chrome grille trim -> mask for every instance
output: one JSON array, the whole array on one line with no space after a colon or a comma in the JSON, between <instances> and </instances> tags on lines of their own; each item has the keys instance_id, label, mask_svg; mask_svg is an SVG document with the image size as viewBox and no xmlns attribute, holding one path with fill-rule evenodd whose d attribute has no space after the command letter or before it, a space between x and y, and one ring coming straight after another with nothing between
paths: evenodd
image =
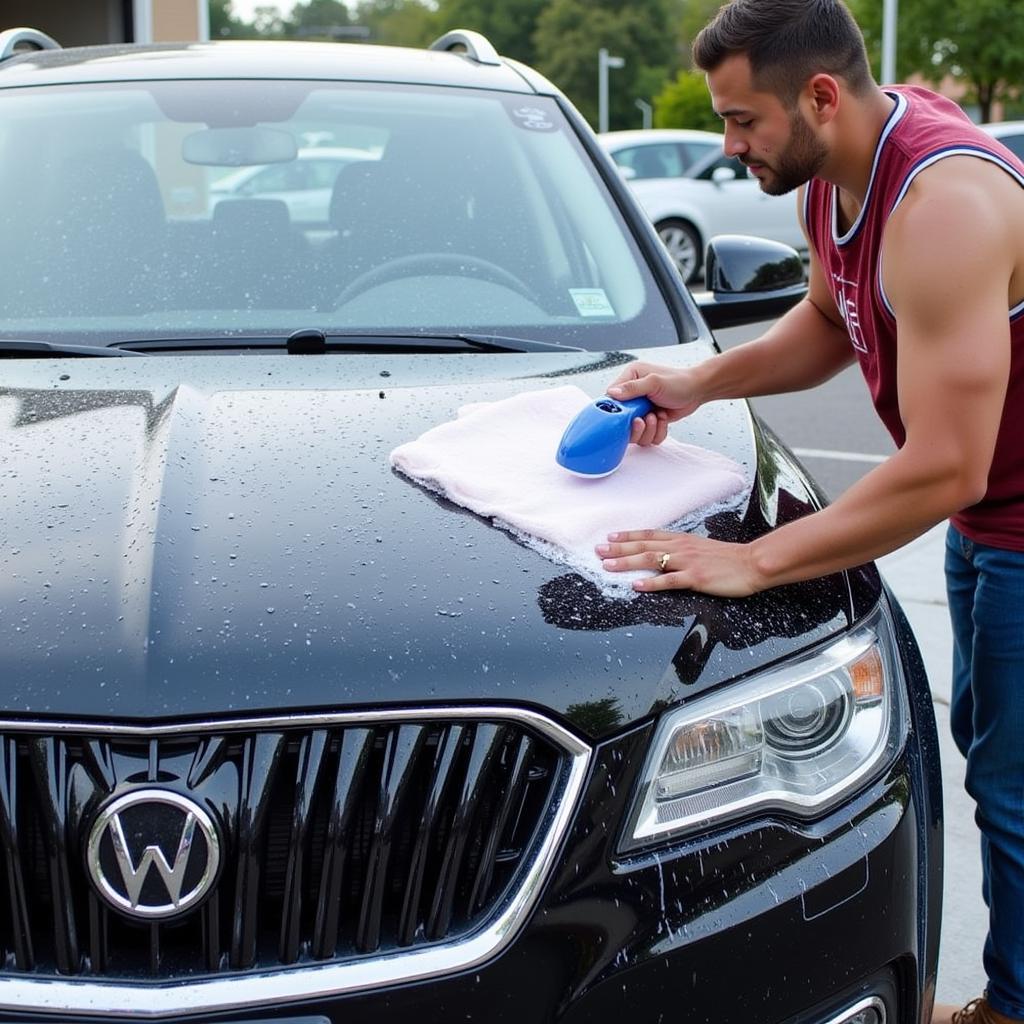
<instances>
[{"instance_id":1,"label":"chrome grille trim","mask_svg":"<svg viewBox=\"0 0 1024 1024\"><path fill-rule=\"evenodd\" d=\"M0 1009L149 1020L175 1014L236 1010L328 997L430 978L474 968L495 956L513 941L537 900L577 806L590 761L591 748L562 726L529 709L480 705L457 705L440 707L238 718L157 725L135 725L0 719L0 731L97 736L163 737L239 731L423 721L474 720L505 721L529 727L561 749L567 756L566 779L551 810L550 824L522 881L478 931L458 941L343 963L295 967L228 977L155 984L9 977L0 977Z\"/></svg>"},{"instance_id":2,"label":"chrome grille trim","mask_svg":"<svg viewBox=\"0 0 1024 1024\"><path fill-rule=\"evenodd\" d=\"M528 725L547 737L573 756L578 752L590 753L590 748L571 732L544 716L529 709L504 706L474 705L444 705L436 707L412 708L397 706L392 708L349 712L317 713L196 720L157 725L145 725L93 722L86 720L67 721L39 719L0 719L0 732L26 732L102 736L164 737L210 732L226 732L326 726L346 726L363 723L386 724L399 719L403 721L437 721L484 718Z\"/></svg>"}]
</instances>

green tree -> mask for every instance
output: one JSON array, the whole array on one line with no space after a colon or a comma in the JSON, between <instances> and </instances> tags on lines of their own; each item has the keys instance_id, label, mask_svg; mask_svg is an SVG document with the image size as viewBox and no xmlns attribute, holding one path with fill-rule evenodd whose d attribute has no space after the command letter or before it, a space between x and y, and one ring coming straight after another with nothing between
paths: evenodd
<instances>
[{"instance_id":1,"label":"green tree","mask_svg":"<svg viewBox=\"0 0 1024 1024\"><path fill-rule=\"evenodd\" d=\"M678 19L679 31L679 47L683 57L683 67L692 67L691 51L694 40L701 29L710 22L721 5L722 0L681 0L681 8Z\"/></svg>"},{"instance_id":2,"label":"green tree","mask_svg":"<svg viewBox=\"0 0 1024 1024\"><path fill-rule=\"evenodd\" d=\"M214 40L225 38L244 38L247 26L245 22L234 14L231 0L209 0L209 12L210 38Z\"/></svg>"},{"instance_id":3,"label":"green tree","mask_svg":"<svg viewBox=\"0 0 1024 1024\"><path fill-rule=\"evenodd\" d=\"M654 125L660 128L686 128L722 132L722 122L713 111L711 99L703 71L679 71L675 80L667 83L654 100Z\"/></svg>"},{"instance_id":4,"label":"green tree","mask_svg":"<svg viewBox=\"0 0 1024 1024\"><path fill-rule=\"evenodd\" d=\"M442 34L438 13L418 0L362 0L357 7L355 17L356 22L369 28L371 40L376 43L422 48Z\"/></svg>"},{"instance_id":5,"label":"green tree","mask_svg":"<svg viewBox=\"0 0 1024 1024\"><path fill-rule=\"evenodd\" d=\"M307 0L295 4L285 22L284 30L286 35L293 38L329 40L343 37L343 30L350 25L350 17L348 9L340 0Z\"/></svg>"},{"instance_id":6,"label":"green tree","mask_svg":"<svg viewBox=\"0 0 1024 1024\"><path fill-rule=\"evenodd\" d=\"M930 81L935 72L929 57L930 45L927 39L919 36L911 23L919 20L917 15L910 8L921 0L901 0L898 12L897 50L896 59L898 77L904 78L915 72L920 72ZM876 79L880 78L883 8L879 0L848 0L850 8L864 36L870 64Z\"/></svg>"},{"instance_id":7,"label":"green tree","mask_svg":"<svg viewBox=\"0 0 1024 1024\"><path fill-rule=\"evenodd\" d=\"M608 733L621 725L623 720L623 714L617 698L608 697L593 701L569 705L566 710L567 717L578 728L588 734L598 736Z\"/></svg>"},{"instance_id":8,"label":"green tree","mask_svg":"<svg viewBox=\"0 0 1024 1024\"><path fill-rule=\"evenodd\" d=\"M948 75L968 86L966 102L977 104L982 122L991 119L992 104L999 100L1012 102L1021 98L1024 81L1024 0L904 0L900 5L897 38L897 78L904 79L915 72L934 84ZM874 0L854 0L852 9L862 28L877 74L881 45L881 5Z\"/></svg>"},{"instance_id":9,"label":"green tree","mask_svg":"<svg viewBox=\"0 0 1024 1024\"><path fill-rule=\"evenodd\" d=\"M485 35L502 55L533 65L536 61L536 52L533 39L539 17L549 0L438 0L437 21L443 31L459 28L478 31Z\"/></svg>"},{"instance_id":10,"label":"green tree","mask_svg":"<svg viewBox=\"0 0 1024 1024\"><path fill-rule=\"evenodd\" d=\"M625 58L624 68L609 71L609 126L613 129L638 126L639 116L635 103L636 98L650 100L649 83L653 80L662 82L677 59L674 34L667 29L671 21L672 0L649 0L645 4L622 5L612 0L551 0L539 17L534 39L537 67L569 96L593 126L598 122L598 51L603 46L613 55Z\"/></svg>"},{"instance_id":11,"label":"green tree","mask_svg":"<svg viewBox=\"0 0 1024 1024\"><path fill-rule=\"evenodd\" d=\"M282 15L280 9L275 6L268 5L255 7L253 19L249 27L250 37L269 38L281 38L285 36L287 25L286 19Z\"/></svg>"}]
</instances>

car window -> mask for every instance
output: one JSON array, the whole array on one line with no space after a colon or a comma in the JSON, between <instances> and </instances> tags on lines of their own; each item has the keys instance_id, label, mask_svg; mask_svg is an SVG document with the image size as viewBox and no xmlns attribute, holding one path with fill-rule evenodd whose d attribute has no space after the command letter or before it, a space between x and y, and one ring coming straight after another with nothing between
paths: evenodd
<instances>
[{"instance_id":1,"label":"car window","mask_svg":"<svg viewBox=\"0 0 1024 1024\"><path fill-rule=\"evenodd\" d=\"M618 150L612 154L616 163L633 170L635 179L644 179L681 176L688 163L685 150L676 143L658 143L633 146Z\"/></svg>"},{"instance_id":2,"label":"car window","mask_svg":"<svg viewBox=\"0 0 1024 1024\"><path fill-rule=\"evenodd\" d=\"M310 159L306 164L309 181L306 187L314 189L329 188L333 187L339 172L344 165L343 161L335 160L314 160Z\"/></svg>"},{"instance_id":3,"label":"car window","mask_svg":"<svg viewBox=\"0 0 1024 1024\"><path fill-rule=\"evenodd\" d=\"M240 190L244 194L252 195L308 189L312 187L309 164L296 160L284 163L267 166L247 181Z\"/></svg>"},{"instance_id":4,"label":"car window","mask_svg":"<svg viewBox=\"0 0 1024 1024\"><path fill-rule=\"evenodd\" d=\"M690 168L713 153L721 150L721 144L716 142L688 142L680 145L686 154L686 167Z\"/></svg>"},{"instance_id":5,"label":"car window","mask_svg":"<svg viewBox=\"0 0 1024 1024\"><path fill-rule=\"evenodd\" d=\"M311 324L327 332L402 330L493 332L547 339L597 350L678 342L678 328L629 228L555 100L467 89L296 82L178 82L34 88L0 92L0 113L7 128L0 140L0 191L26 197L0 210L0 331L20 336L73 340L280 333ZM317 166L297 145L313 135L354 155L343 167ZM224 196L224 184L248 174L246 155L259 169L244 196ZM312 210L301 192L312 178L331 183ZM268 161L267 138L274 138L280 159ZM281 143L282 133L294 140L290 153ZM216 132L230 131L229 146Z\"/></svg>"},{"instance_id":6,"label":"car window","mask_svg":"<svg viewBox=\"0 0 1024 1024\"><path fill-rule=\"evenodd\" d=\"M1024 133L1012 134L1007 134L996 136L997 140L1009 149L1019 158L1024 159Z\"/></svg>"},{"instance_id":7,"label":"car window","mask_svg":"<svg viewBox=\"0 0 1024 1024\"><path fill-rule=\"evenodd\" d=\"M738 158L722 155L715 159L711 160L701 167L695 168L693 176L699 180L711 180L716 170L723 168L728 168L734 171L736 178L741 180L750 177L748 169Z\"/></svg>"}]
</instances>

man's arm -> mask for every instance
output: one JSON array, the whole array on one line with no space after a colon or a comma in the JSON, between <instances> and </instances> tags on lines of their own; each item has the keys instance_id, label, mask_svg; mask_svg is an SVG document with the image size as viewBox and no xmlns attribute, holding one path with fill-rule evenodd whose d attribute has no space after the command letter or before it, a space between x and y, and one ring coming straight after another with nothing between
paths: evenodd
<instances>
[{"instance_id":1,"label":"man's arm","mask_svg":"<svg viewBox=\"0 0 1024 1024\"><path fill-rule=\"evenodd\" d=\"M827 287L820 262L812 244L810 254L808 295L782 317L757 339L735 347L696 368L708 400L726 398L747 398L804 390L821 384L852 363L855 357L845 325Z\"/></svg>"},{"instance_id":2,"label":"man's arm","mask_svg":"<svg viewBox=\"0 0 1024 1024\"><path fill-rule=\"evenodd\" d=\"M951 157L922 173L887 225L882 258L883 282L898 319L898 398L907 438L901 450L868 474L827 508L776 530L747 545L727 544L696 537L665 532L619 535L606 552L615 562L611 569L658 568L659 553L670 553L668 573L637 583L638 589L651 590L680 587L735 597L864 563L898 547L956 511L980 500L985 492L1008 383L1010 361L1008 288L1017 256L1007 219L1000 214L1002 172L976 159Z\"/></svg>"},{"instance_id":3,"label":"man's arm","mask_svg":"<svg viewBox=\"0 0 1024 1024\"><path fill-rule=\"evenodd\" d=\"M661 411L633 424L632 442L643 445L660 444L667 435L667 424L691 414L707 401L730 398L745 398L803 390L825 382L853 361L854 355L842 320L828 289L814 247L810 245L809 294L759 337L689 369L670 368L641 362L631 364L607 391L620 400L646 395ZM800 212L801 228L808 234ZM802 201L798 198L798 209L802 210Z\"/></svg>"}]
</instances>

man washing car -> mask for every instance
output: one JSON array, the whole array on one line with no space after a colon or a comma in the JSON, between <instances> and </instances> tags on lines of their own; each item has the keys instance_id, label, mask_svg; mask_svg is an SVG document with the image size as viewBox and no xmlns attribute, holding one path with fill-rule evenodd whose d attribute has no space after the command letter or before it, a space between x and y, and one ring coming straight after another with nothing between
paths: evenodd
<instances>
[{"instance_id":1,"label":"man washing car","mask_svg":"<svg viewBox=\"0 0 1024 1024\"><path fill-rule=\"evenodd\" d=\"M986 995L963 1009L936 1007L932 1024L994 1024L1024 1019L1024 662L1024 165L970 123L954 104L921 88L879 88L870 76L861 34L841 0L732 0L694 42L694 60L706 73L714 107L725 123L725 153L742 159L770 195L800 188L799 205L811 252L809 296L758 339L687 371L634 363L608 391L620 400L646 394L659 408L633 425L632 441L643 446L663 442L669 425L711 400L772 394L814 387L858 359L878 412L900 449L827 508L745 545L662 531L619 532L598 548L607 570L657 569L661 574L635 584L642 591L682 588L737 597L858 565L893 550L949 517L946 570L955 643L952 726L957 745L967 758L967 789L977 802L990 928L984 959L989 981Z\"/></svg>"}]
</instances>

